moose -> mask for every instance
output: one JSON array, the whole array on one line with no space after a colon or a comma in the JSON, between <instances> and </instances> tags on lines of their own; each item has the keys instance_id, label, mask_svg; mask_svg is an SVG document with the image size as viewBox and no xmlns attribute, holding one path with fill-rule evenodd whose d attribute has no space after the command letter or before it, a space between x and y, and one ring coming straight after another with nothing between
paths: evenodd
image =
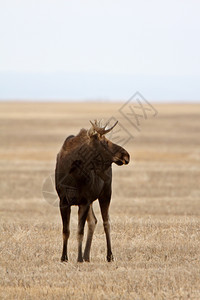
<instances>
[{"instance_id":1,"label":"moose","mask_svg":"<svg viewBox=\"0 0 200 300\"><path fill-rule=\"evenodd\" d=\"M101 123L96 120L94 122L90 122L92 126L89 130L83 129L75 136L71 135L67 137L57 157L55 176L56 191L60 199L60 210L63 226L63 249L61 258L61 262L68 261L67 246L70 233L69 225L70 221L71 206L74 205L78 206L78 262L90 262L90 252L93 235L97 221L93 209L92 204L97 198L99 202L107 244L107 262L113 261L113 256L111 248L109 212L109 207L111 199L112 169L112 163L119 165L125 165L129 163L130 157L129 153L123 148L107 139L105 135L113 129L117 125L118 121L111 127L107 129L108 123L101 127ZM86 220L88 224L87 238L84 253L82 253L82 247L84 232L84 228Z\"/></svg>"}]
</instances>

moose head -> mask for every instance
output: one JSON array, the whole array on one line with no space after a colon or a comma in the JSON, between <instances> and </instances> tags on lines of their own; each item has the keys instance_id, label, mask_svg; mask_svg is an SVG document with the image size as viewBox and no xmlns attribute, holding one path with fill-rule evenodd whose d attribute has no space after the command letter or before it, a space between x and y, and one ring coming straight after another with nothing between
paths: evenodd
<instances>
[{"instance_id":1,"label":"moose head","mask_svg":"<svg viewBox=\"0 0 200 300\"><path fill-rule=\"evenodd\" d=\"M94 153L96 153L102 160L106 166L110 166L113 162L118 165L128 164L130 159L130 155L129 154L125 149L118 145L113 143L108 139L104 136L108 133L117 125L118 121L116 121L114 125L107 129L108 123L104 126L100 126L100 122L98 123L96 119L93 124L93 122L89 121L92 125L93 126L89 129L88 134L90 138L90 146Z\"/></svg>"}]
</instances>

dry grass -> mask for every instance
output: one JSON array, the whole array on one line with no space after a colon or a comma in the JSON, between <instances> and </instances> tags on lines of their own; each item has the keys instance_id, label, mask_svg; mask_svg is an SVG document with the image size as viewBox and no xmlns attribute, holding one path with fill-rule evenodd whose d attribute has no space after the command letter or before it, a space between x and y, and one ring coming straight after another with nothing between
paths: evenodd
<instances>
[{"instance_id":1,"label":"dry grass","mask_svg":"<svg viewBox=\"0 0 200 300\"><path fill-rule=\"evenodd\" d=\"M130 165L122 167L114 166L113 196L111 210L113 252L116 260L112 263L105 262L105 240L98 203L94 204L98 222L92 246L91 263L76 264L77 248L76 238L77 208L74 206L71 222L71 235L69 243L69 264L60 263L62 243L61 222L58 208L50 205L41 197L42 181L54 171L56 153L67 135L78 132L81 127L88 128L88 119L116 116L130 132L132 127L118 113L119 104L98 104L84 103L80 104L30 103L0 103L0 212L1 241L0 248L0 299L13 299L200 299L200 191L199 187L200 177L200 125L199 121L200 105L157 105L158 117L144 121L142 133L126 145L126 149L131 153L132 161Z\"/></svg>"}]
</instances>

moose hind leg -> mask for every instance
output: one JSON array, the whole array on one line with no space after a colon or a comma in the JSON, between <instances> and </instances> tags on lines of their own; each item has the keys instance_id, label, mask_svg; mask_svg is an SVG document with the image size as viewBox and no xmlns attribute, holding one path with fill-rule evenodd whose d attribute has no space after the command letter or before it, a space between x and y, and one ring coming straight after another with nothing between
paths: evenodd
<instances>
[{"instance_id":1,"label":"moose hind leg","mask_svg":"<svg viewBox=\"0 0 200 300\"><path fill-rule=\"evenodd\" d=\"M89 205L87 204L83 205L79 205L78 216L78 257L77 261L79 262L83 262L82 247L83 238L84 234L84 228L85 224L89 209Z\"/></svg>"},{"instance_id":2,"label":"moose hind leg","mask_svg":"<svg viewBox=\"0 0 200 300\"><path fill-rule=\"evenodd\" d=\"M87 217L88 227L87 239L85 248L84 253L84 257L83 255L84 261L90 262L90 252L91 246L93 235L97 222L97 220L94 213L93 209L92 204L91 204L89 209Z\"/></svg>"},{"instance_id":3,"label":"moose hind leg","mask_svg":"<svg viewBox=\"0 0 200 300\"><path fill-rule=\"evenodd\" d=\"M110 262L114 260L114 259L111 248L110 228L109 211L109 209L110 201L103 201L99 200L101 211L103 222L104 229L106 237L107 247L107 261Z\"/></svg>"},{"instance_id":4,"label":"moose hind leg","mask_svg":"<svg viewBox=\"0 0 200 300\"><path fill-rule=\"evenodd\" d=\"M63 250L62 252L61 261L68 261L67 248L68 241L70 233L69 226L70 219L71 207L64 207L60 206L61 216L62 216L63 228Z\"/></svg>"}]
</instances>

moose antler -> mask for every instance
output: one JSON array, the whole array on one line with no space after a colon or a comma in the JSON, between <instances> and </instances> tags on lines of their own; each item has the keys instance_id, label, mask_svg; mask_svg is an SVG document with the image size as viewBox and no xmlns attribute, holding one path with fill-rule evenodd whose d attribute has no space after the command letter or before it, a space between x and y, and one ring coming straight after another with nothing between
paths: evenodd
<instances>
[{"instance_id":1,"label":"moose antler","mask_svg":"<svg viewBox=\"0 0 200 300\"><path fill-rule=\"evenodd\" d=\"M94 130L102 136L103 135L107 134L109 132L117 125L118 121L116 121L114 125L110 128L109 129L105 129L109 123L108 121L104 127L100 127L100 124L99 126L96 119L94 122L94 123L90 121L90 123L91 123Z\"/></svg>"}]
</instances>

